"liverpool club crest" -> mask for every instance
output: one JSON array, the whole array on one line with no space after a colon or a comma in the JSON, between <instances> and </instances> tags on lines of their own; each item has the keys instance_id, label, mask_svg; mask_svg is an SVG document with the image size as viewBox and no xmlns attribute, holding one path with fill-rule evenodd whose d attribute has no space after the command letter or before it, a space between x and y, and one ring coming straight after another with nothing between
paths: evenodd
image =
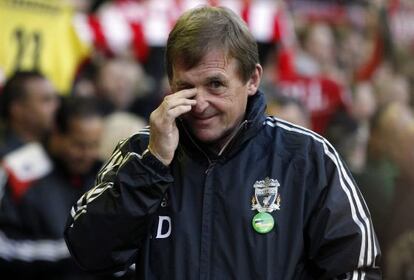
<instances>
[{"instance_id":1,"label":"liverpool club crest","mask_svg":"<svg viewBox=\"0 0 414 280\"><path fill-rule=\"evenodd\" d=\"M280 206L281 200L280 195L278 191L280 184L276 179L271 179L267 177L264 180L256 181L254 185L255 193L252 199L252 210L256 210L261 213L266 212L270 213L276 210L280 210Z\"/></svg>"}]
</instances>

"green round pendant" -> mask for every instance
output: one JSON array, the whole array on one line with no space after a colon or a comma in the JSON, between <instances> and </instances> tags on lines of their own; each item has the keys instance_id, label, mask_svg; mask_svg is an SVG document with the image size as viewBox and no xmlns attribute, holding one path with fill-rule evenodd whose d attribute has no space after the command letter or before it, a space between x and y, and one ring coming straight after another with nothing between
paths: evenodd
<instances>
[{"instance_id":1,"label":"green round pendant","mask_svg":"<svg viewBox=\"0 0 414 280\"><path fill-rule=\"evenodd\" d=\"M252 221L252 225L255 231L262 234L270 232L273 229L274 225L274 220L273 216L266 212L261 212L263 213L258 213L253 217Z\"/></svg>"}]
</instances>

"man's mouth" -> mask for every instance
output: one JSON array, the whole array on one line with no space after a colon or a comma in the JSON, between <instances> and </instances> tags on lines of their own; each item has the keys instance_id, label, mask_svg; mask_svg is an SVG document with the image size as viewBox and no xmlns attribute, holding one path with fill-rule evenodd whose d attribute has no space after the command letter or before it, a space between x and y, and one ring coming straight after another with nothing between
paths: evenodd
<instances>
[{"instance_id":1,"label":"man's mouth","mask_svg":"<svg viewBox=\"0 0 414 280\"><path fill-rule=\"evenodd\" d=\"M193 114L192 118L194 123L200 124L204 124L207 125L215 116L216 115L202 116L194 116Z\"/></svg>"},{"instance_id":2,"label":"man's mouth","mask_svg":"<svg viewBox=\"0 0 414 280\"><path fill-rule=\"evenodd\" d=\"M215 116L213 115L211 116L194 116L192 117L196 120L200 120L201 121L210 119Z\"/></svg>"}]
</instances>

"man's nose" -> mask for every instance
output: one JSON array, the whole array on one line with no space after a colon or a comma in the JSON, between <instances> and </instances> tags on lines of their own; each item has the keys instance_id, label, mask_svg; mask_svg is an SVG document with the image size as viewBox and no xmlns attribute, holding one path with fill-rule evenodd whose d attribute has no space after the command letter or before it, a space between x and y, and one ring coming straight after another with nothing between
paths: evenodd
<instances>
[{"instance_id":1,"label":"man's nose","mask_svg":"<svg viewBox=\"0 0 414 280\"><path fill-rule=\"evenodd\" d=\"M195 106L193 106L192 110L193 112L198 114L204 112L209 105L209 103L207 99L207 93L201 89L197 89L197 93L194 98L197 102Z\"/></svg>"}]
</instances>

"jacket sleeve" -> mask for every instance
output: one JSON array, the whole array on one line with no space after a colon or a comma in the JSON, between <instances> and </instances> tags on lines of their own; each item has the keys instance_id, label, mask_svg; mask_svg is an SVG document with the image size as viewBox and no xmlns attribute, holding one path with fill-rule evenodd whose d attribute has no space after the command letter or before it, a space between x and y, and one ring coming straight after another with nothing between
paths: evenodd
<instances>
[{"instance_id":1,"label":"jacket sleeve","mask_svg":"<svg viewBox=\"0 0 414 280\"><path fill-rule=\"evenodd\" d=\"M324 154L318 164L319 182L318 190L313 189L313 193L318 193L315 206L306 233L306 237L309 242L309 257L320 275L319 279L381 279L381 272L378 266L380 255L380 251L368 209L362 196L353 178L335 150L326 140L324 144Z\"/></svg>"},{"instance_id":2,"label":"jacket sleeve","mask_svg":"<svg viewBox=\"0 0 414 280\"><path fill-rule=\"evenodd\" d=\"M143 244L144 240L148 237L153 215L157 210L165 192L173 180L168 167L165 166L146 150L148 139L142 139L142 135L138 134L119 144L111 157L98 174L95 187L83 195L72 208L64 236L70 252L79 265L84 269L90 271L112 271L123 270L132 263L137 252Z\"/></svg>"}]
</instances>

